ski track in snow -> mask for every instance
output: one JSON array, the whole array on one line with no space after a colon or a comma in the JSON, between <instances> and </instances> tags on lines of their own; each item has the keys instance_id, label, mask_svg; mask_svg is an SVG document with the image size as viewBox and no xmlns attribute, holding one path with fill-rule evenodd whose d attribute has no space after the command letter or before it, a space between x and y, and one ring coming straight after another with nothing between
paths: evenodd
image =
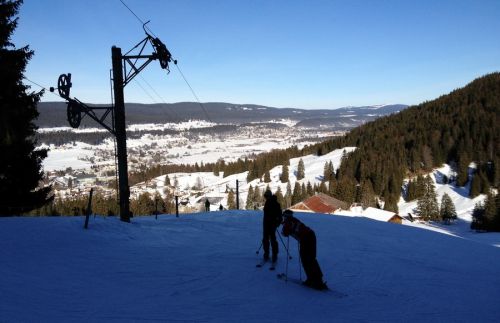
<instances>
[{"instance_id":1,"label":"ski track in snow","mask_svg":"<svg viewBox=\"0 0 500 323\"><path fill-rule=\"evenodd\" d=\"M286 257L280 241L280 253L276 271L254 267L263 254L255 255L261 240L261 211L224 211L180 216L160 215L157 221L154 217L134 217L131 224L120 222L118 218L92 217L88 231L83 229L84 217L0 218L0 233L3 243L0 253L0 322L291 322L414 321L437 322L476 322L497 321L500 313L497 303L500 293L499 263L500 250L490 244L500 244L500 233L484 234L474 240L467 239L471 232L456 232L454 236L418 228L375 221L363 218L298 213L299 218L316 231L318 244L318 260L330 289L348 295L342 298L278 280L275 273L285 272ZM292 257L288 264L288 277L299 278L298 247L295 240L290 239L289 244Z\"/></svg>"}]
</instances>

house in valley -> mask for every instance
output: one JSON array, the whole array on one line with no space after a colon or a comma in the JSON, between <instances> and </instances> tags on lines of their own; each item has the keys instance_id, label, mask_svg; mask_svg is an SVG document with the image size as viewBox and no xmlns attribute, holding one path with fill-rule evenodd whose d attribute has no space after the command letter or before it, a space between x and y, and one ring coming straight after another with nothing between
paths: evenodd
<instances>
[{"instance_id":1,"label":"house in valley","mask_svg":"<svg viewBox=\"0 0 500 323\"><path fill-rule=\"evenodd\" d=\"M323 193L316 193L315 195L308 198L307 199L292 206L289 209L295 212L304 212L317 213L332 214L336 211L341 210L346 210L350 207L347 203L334 198Z\"/></svg>"}]
</instances>

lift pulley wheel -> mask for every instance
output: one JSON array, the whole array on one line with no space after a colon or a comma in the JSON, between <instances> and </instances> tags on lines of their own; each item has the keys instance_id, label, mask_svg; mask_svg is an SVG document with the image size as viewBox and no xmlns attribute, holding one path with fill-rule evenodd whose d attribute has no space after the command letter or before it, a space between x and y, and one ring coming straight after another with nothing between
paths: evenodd
<instances>
[{"instance_id":1,"label":"lift pulley wheel","mask_svg":"<svg viewBox=\"0 0 500 323\"><path fill-rule=\"evenodd\" d=\"M71 127L76 128L78 128L81 122L82 117L81 113L81 109L78 104L72 101L69 101L67 105L67 118L69 123Z\"/></svg>"},{"instance_id":2,"label":"lift pulley wheel","mask_svg":"<svg viewBox=\"0 0 500 323\"><path fill-rule=\"evenodd\" d=\"M169 70L169 66L168 65L171 60L171 54L164 44L157 38L152 38L151 40L156 52L158 60L159 60L161 68Z\"/></svg>"},{"instance_id":3,"label":"lift pulley wheel","mask_svg":"<svg viewBox=\"0 0 500 323\"><path fill-rule=\"evenodd\" d=\"M58 91L60 96L66 99L69 97L70 91L71 85L72 87L71 80L71 74L68 73L67 75L65 74L61 74L58 79Z\"/></svg>"}]
</instances>

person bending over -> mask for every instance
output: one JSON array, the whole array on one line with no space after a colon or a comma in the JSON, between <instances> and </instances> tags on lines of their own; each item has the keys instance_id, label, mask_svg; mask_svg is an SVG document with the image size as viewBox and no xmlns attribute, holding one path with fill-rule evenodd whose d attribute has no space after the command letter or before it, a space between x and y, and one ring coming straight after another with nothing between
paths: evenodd
<instances>
[{"instance_id":1,"label":"person bending over","mask_svg":"<svg viewBox=\"0 0 500 323\"><path fill-rule=\"evenodd\" d=\"M293 216L293 212L290 210L285 210L283 214L284 218L282 232L285 237L291 236L299 242L299 251L301 262L307 277L303 284L319 290L323 290L328 288L323 281L323 274L317 261L316 256L316 236L314 231L305 225L299 220Z\"/></svg>"}]
</instances>

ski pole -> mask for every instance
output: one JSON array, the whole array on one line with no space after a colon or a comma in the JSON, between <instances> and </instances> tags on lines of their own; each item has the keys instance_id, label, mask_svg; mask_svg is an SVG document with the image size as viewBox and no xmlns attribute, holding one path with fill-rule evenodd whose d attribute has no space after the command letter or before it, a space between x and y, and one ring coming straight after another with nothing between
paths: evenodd
<instances>
[{"instance_id":1,"label":"ski pole","mask_svg":"<svg viewBox=\"0 0 500 323\"><path fill-rule=\"evenodd\" d=\"M287 283L288 273L288 260L289 258L287 257L286 267L286 271L285 280ZM287 241L288 247L289 245L289 238L288 236Z\"/></svg>"},{"instance_id":2,"label":"ski pole","mask_svg":"<svg viewBox=\"0 0 500 323\"><path fill-rule=\"evenodd\" d=\"M256 252L256 254L259 254L261 247L262 249L263 243L262 241L260 245L260 246Z\"/></svg>"},{"instance_id":3,"label":"ski pole","mask_svg":"<svg viewBox=\"0 0 500 323\"><path fill-rule=\"evenodd\" d=\"M300 242L298 243L299 259L299 275L301 282L302 280L302 274L301 276L302 272L301 270L302 268L302 262L300 252Z\"/></svg>"},{"instance_id":4,"label":"ski pole","mask_svg":"<svg viewBox=\"0 0 500 323\"><path fill-rule=\"evenodd\" d=\"M285 245L281 236L281 235L278 230L276 231L278 234L278 236L281 242L287 253L289 259L292 259L292 257L289 252L289 250Z\"/></svg>"}]
</instances>

